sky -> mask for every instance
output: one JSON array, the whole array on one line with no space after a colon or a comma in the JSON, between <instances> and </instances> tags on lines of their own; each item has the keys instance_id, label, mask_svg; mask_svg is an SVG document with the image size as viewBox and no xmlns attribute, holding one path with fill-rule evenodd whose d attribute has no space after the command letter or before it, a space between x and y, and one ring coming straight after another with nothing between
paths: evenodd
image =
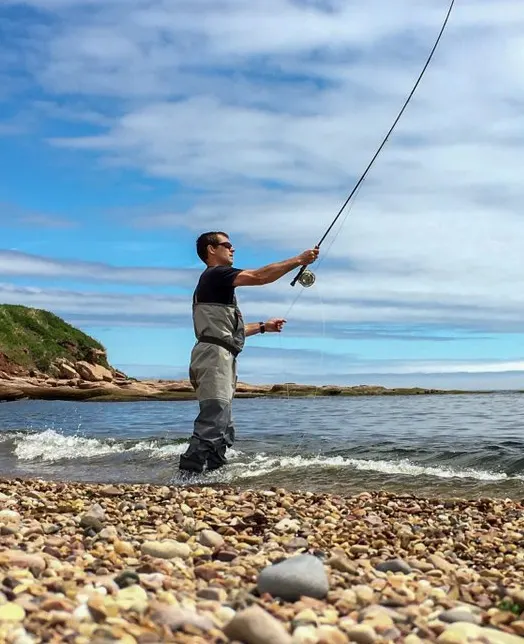
<instances>
[{"instance_id":1,"label":"sky","mask_svg":"<svg viewBox=\"0 0 524 644\"><path fill-rule=\"evenodd\" d=\"M448 0L265 0L259 3L230 0L2 0L0 18L0 301L50 310L103 342L111 364L138 378L186 378L193 337L190 297L203 266L195 252L195 237L207 230L227 230L236 248L235 266L251 269L296 255L319 241L374 154L412 88L438 34L449 6ZM247 322L282 316L288 320L284 333L250 337L239 360L239 379L254 383L369 384L450 388L524 389L524 291L522 287L524 235L522 164L524 152L524 15L520 0L458 0L434 58L409 106L354 199L322 245L314 287L290 286L293 273L268 286L238 288L237 297Z\"/></svg>"}]
</instances>

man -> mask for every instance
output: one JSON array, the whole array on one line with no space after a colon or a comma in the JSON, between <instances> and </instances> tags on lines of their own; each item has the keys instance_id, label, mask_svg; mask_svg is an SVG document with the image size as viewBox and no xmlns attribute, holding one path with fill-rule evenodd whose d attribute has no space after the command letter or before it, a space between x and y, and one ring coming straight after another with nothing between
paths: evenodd
<instances>
[{"instance_id":1,"label":"man","mask_svg":"<svg viewBox=\"0 0 524 644\"><path fill-rule=\"evenodd\" d=\"M193 323L197 341L192 351L189 373L191 382L196 392L200 410L194 424L194 430L187 450L180 458L180 470L197 473L218 469L226 463L226 448L232 446L235 434L232 418L232 401L237 383L236 358L243 348L245 337L261 333L281 332L286 321L281 318L273 318L263 322L245 324L237 304L235 288L243 286L258 286L272 283L291 271L303 265L309 265L317 259L319 252L317 248L307 250L295 257L252 270L244 270L233 267L234 248L225 232L206 232L197 239L197 254L206 265L206 269L202 273L193 296Z\"/></svg>"}]
</instances>

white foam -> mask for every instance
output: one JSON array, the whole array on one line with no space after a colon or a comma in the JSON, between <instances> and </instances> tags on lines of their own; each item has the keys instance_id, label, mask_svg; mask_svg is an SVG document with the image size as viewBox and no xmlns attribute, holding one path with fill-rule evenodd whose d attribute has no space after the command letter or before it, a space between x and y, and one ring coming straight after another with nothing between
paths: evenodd
<instances>
[{"instance_id":1,"label":"white foam","mask_svg":"<svg viewBox=\"0 0 524 644\"><path fill-rule=\"evenodd\" d=\"M474 468L455 469L444 466L428 466L418 465L404 459L398 461L345 458L340 456L334 457L317 456L313 457L295 456L277 458L261 453L246 463L234 463L213 475L219 480L231 480L237 478L248 478L266 475L278 470L293 470L307 468L313 466L324 468L331 468L375 472L384 474L410 476L410 477L425 476L448 479L472 479L484 481L498 481L510 479L522 479L522 477L509 477L505 472L495 472L473 469ZM339 470L337 477L341 474Z\"/></svg>"},{"instance_id":2,"label":"white foam","mask_svg":"<svg viewBox=\"0 0 524 644\"><path fill-rule=\"evenodd\" d=\"M174 455L179 455L186 451L188 444L188 442L166 445L159 447L154 443L148 445L147 449L151 449L152 455L158 458L168 458ZM228 458L234 459L244 454L242 451L234 449L229 449L227 453Z\"/></svg>"},{"instance_id":3,"label":"white foam","mask_svg":"<svg viewBox=\"0 0 524 644\"><path fill-rule=\"evenodd\" d=\"M18 443L14 451L15 455L21 460L33 460L40 459L46 461L54 461L75 458L86 458L120 452L121 448L117 445L106 444L96 439L77 436L66 436L50 429L39 433L24 435Z\"/></svg>"},{"instance_id":4,"label":"white foam","mask_svg":"<svg viewBox=\"0 0 524 644\"><path fill-rule=\"evenodd\" d=\"M68 436L49 428L42 432L27 434L16 434L17 444L14 453L18 459L23 461L42 460L47 462L104 456L110 454L117 454L127 452L151 452L151 456L155 458L164 458L168 459L174 456L182 454L187 448L187 442L170 444L159 446L156 441L142 441L130 447L126 447L124 443L115 442L111 444L94 438L88 438L77 435ZM238 450L232 449L228 451L228 458L237 458L243 454Z\"/></svg>"}]
</instances>

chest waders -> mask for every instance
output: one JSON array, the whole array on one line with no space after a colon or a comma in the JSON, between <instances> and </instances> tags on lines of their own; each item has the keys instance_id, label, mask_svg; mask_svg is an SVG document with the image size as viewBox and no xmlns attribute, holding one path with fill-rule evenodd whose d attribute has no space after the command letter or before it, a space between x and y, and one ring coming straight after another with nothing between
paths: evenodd
<instances>
[{"instance_id":1,"label":"chest waders","mask_svg":"<svg viewBox=\"0 0 524 644\"><path fill-rule=\"evenodd\" d=\"M199 303L195 295L193 299L193 323L197 342L192 351L189 372L189 376L196 393L199 404L199 413L194 422L194 430L187 450L180 458L180 469L201 472L206 465L208 470L217 469L226 463L225 453L227 447L231 447L234 441L235 433L232 417L232 404L237 382L236 360L244 345L245 331L243 319L235 298L233 304Z\"/></svg>"}]
</instances>

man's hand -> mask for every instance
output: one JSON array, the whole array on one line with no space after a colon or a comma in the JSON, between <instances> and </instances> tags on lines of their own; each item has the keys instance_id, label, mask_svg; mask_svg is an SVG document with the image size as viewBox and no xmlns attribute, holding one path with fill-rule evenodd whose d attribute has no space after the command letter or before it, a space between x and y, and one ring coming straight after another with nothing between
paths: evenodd
<instances>
[{"instance_id":1,"label":"man's hand","mask_svg":"<svg viewBox=\"0 0 524 644\"><path fill-rule=\"evenodd\" d=\"M307 250L300 254L297 259L299 260L301 265L305 266L310 264L314 262L318 258L319 252L318 246L314 248Z\"/></svg>"},{"instance_id":2,"label":"man's hand","mask_svg":"<svg viewBox=\"0 0 524 644\"><path fill-rule=\"evenodd\" d=\"M280 318L272 318L265 322L265 326L266 332L275 332L279 333L282 331L283 327L287 320Z\"/></svg>"}]
</instances>

